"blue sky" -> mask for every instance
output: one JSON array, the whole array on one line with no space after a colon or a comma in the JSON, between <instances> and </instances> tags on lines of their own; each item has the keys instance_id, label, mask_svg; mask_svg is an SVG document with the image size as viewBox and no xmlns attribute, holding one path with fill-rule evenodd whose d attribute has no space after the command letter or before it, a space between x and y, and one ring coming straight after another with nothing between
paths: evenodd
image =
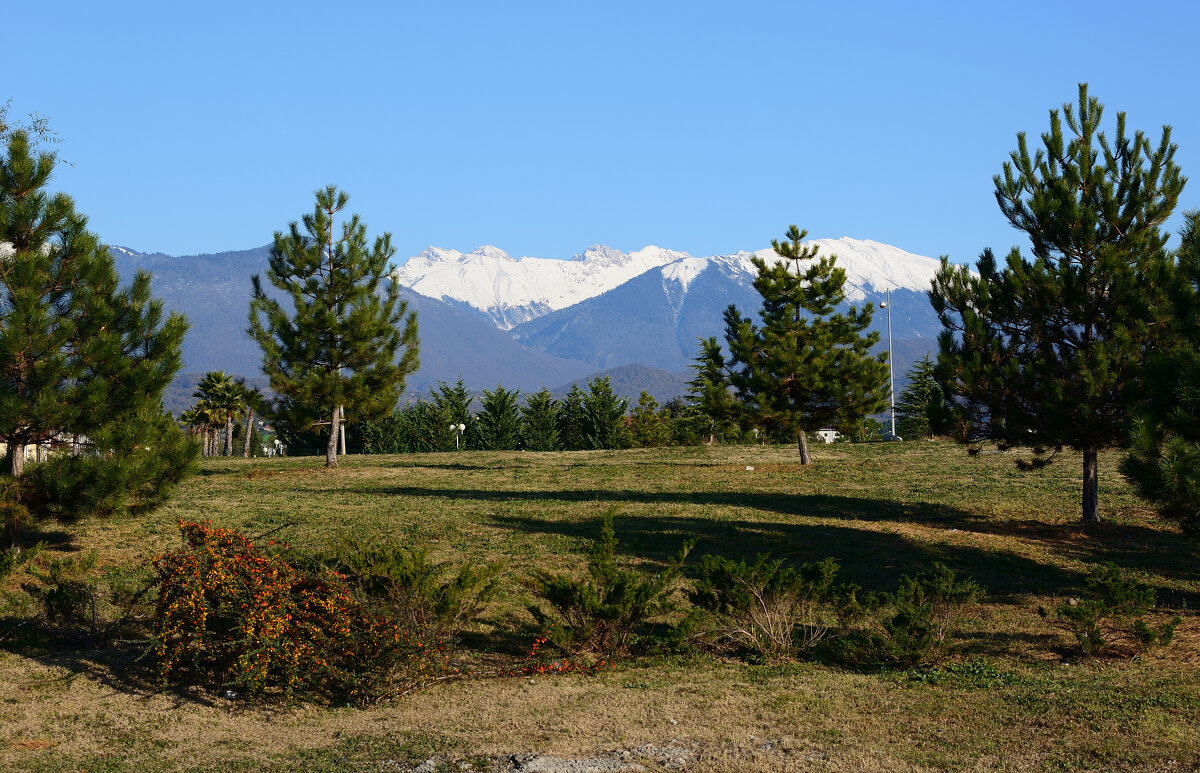
<instances>
[{"instance_id":1,"label":"blue sky","mask_svg":"<svg viewBox=\"0 0 1200 773\"><path fill-rule=\"evenodd\" d=\"M20 3L6 9L0 101L11 98L13 114L45 114L64 140L55 188L70 193L103 240L145 251L187 254L257 247L312 207L312 190L333 182L346 190L373 234L390 230L399 261L430 245L466 250L489 242L516 256L567 257L596 242L629 251L650 244L706 255L763 247L795 222L815 237L872 238L917 253L971 262L985 245L1003 251L1019 240L994 203L991 181L1023 130L1035 136L1048 127L1048 110L1074 98L1080 80L1106 105L1109 127L1119 109L1156 139L1162 124L1172 124L1182 170L1197 178L1185 191L1180 209L1200 207L1200 49L1194 44L1200 13L1191 2L707 3L647 2L234 3Z\"/></svg>"}]
</instances>

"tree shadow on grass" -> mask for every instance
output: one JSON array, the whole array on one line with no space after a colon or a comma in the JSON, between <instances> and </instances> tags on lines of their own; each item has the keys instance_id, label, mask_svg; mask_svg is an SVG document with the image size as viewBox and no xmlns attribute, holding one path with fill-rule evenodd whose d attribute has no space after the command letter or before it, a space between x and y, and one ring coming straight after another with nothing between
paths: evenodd
<instances>
[{"instance_id":1,"label":"tree shadow on grass","mask_svg":"<svg viewBox=\"0 0 1200 773\"><path fill-rule=\"evenodd\" d=\"M1086 574L1003 550L910 539L887 528L854 527L854 522L912 524L1037 543L1057 559L1070 559L1093 565L1108 562L1167 578L1190 580L1197 562L1195 546L1174 535L1143 526L1108 523L1085 532L1081 527L1021 521L998 521L942 504L840 496L752 492L658 492L592 489L584 490L515 491L417 487L388 488L387 494L491 502L590 502L617 507L628 504L745 508L800 519L787 521L632 515L618 519L617 530L623 552L634 558L663 562L673 555L686 535L699 540L693 555L712 553L749 559L762 552L796 563L834 557L842 564L842 578L874 591L892 587L901 575L914 573L938 560L983 584L995 599L1024 594L1049 595L1078 594L1085 590ZM599 520L568 521L496 516L493 521L508 528L590 540L599 533ZM1200 603L1200 593L1166 587L1150 581L1163 603L1194 608Z\"/></svg>"}]
</instances>

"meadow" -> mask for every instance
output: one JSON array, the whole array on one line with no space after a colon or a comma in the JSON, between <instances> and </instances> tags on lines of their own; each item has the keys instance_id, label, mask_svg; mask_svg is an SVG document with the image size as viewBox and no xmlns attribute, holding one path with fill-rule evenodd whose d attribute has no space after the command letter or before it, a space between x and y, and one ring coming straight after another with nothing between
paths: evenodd
<instances>
[{"instance_id":1,"label":"meadow","mask_svg":"<svg viewBox=\"0 0 1200 773\"><path fill-rule=\"evenodd\" d=\"M793 447L737 446L552 453L484 452L343 457L339 470L325 471L316 458L206 460L173 501L153 514L72 525L42 524L36 535L59 553L96 549L106 565L141 561L178 545L177 519L199 520L288 541L296 551L316 551L343 537L426 547L438 562L501 564L501 593L464 637L465 675L368 708L256 705L197 690L160 691L134 645L97 650L70 646L0 623L0 770L351 770L404 769L430 757L464 760L530 751L580 757L625 749L653 770L664 763L638 748L684 748L690 771L1188 769L1200 766L1200 583L1197 549L1156 517L1118 475L1116 453L1101 456L1101 525L1085 529L1079 522L1079 457L1069 453L1044 470L1020 471L1013 462L1020 452L974 456L947 442L919 442L816 447L814 465L802 468ZM878 591L938 560L980 583L988 593L954 634L950 656L937 667L859 670L802 661L762 664L700 652L632 658L600 673L499 676L500 664L520 658L538 632L521 579L535 569L582 573L587 545L611 510L622 563L652 571L665 566L685 539L695 539L689 567L705 554L752 558L765 552L794 564L834 557L842 579ZM1106 655L1087 658L1050 610L1067 598L1083 596L1089 569L1110 561L1156 591L1161 609L1183 617L1170 646L1148 650L1119 645Z\"/></svg>"}]
</instances>

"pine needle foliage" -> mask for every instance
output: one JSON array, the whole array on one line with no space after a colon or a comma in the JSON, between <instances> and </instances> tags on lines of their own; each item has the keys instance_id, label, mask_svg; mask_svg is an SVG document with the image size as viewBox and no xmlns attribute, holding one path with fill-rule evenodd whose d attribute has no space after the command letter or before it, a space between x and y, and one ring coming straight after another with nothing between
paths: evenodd
<instances>
[{"instance_id":1,"label":"pine needle foliage","mask_svg":"<svg viewBox=\"0 0 1200 773\"><path fill-rule=\"evenodd\" d=\"M1118 113L1113 138L1100 130L1104 106L1080 83L1077 104L1050 111L1050 130L1041 136L1042 147L1032 152L1024 133L994 182L996 199L1006 219L1032 242L1031 258L1014 246L1002 266L989 248L983 251L974 273L945 259L931 290L931 301L945 328L939 340L938 378L953 405L954 434L964 441L996 441L1000 446L1027 445L1037 452L1035 467L1047 463L1065 446L1083 453L1082 519L1089 524L1100 521L1097 454L1101 448L1125 445L1129 436L1129 407L1143 390L1143 356L1171 326L1164 289L1170 270L1162 225L1174 210L1185 181L1175 161L1170 128L1164 126L1157 145L1140 131L1128 135L1124 113Z\"/></svg>"},{"instance_id":2,"label":"pine needle foliage","mask_svg":"<svg viewBox=\"0 0 1200 773\"><path fill-rule=\"evenodd\" d=\"M128 286L120 287L113 260L68 196L45 191L56 163L54 154L36 151L27 132L16 130L6 136L0 155L0 440L9 446L4 475L24 479L19 489L30 519L116 513L133 506L152 507L191 469L196 451L162 409L161 395L181 367L181 343L188 326L182 315L164 315L162 304L150 295L150 275L139 271ZM25 448L35 444L49 455L25 471ZM19 523L14 517L6 525L6 543L19 545Z\"/></svg>"},{"instance_id":3,"label":"pine needle foliage","mask_svg":"<svg viewBox=\"0 0 1200 773\"><path fill-rule=\"evenodd\" d=\"M819 256L817 245L803 246L806 233L793 224L786 233L786 241L772 240L772 247L781 260L770 264L756 256L752 260L758 272L753 286L763 298L759 326L732 305L725 311L726 341L729 352L729 378L747 412L774 430L797 438L802 465L811 463L806 434L826 426L859 424L864 416L883 409L888 398L886 352L874 357L869 352L880 336L866 333L874 310L870 304L838 310L844 303L845 271L836 266L836 256Z\"/></svg>"},{"instance_id":4,"label":"pine needle foliage","mask_svg":"<svg viewBox=\"0 0 1200 773\"><path fill-rule=\"evenodd\" d=\"M323 411L330 424L325 466L337 467L337 437L343 409L357 420L379 418L393 411L408 375L419 367L417 317L399 297L399 286L388 275L389 263L395 252L388 232L367 246L366 227L355 214L337 224L349 196L332 185L317 191L314 209L284 232L275 232L266 278L270 284L287 295L291 309L268 295L259 276L254 276L249 332L263 350L263 369L280 400L277 406L293 414L294 424L313 426L315 414Z\"/></svg>"}]
</instances>

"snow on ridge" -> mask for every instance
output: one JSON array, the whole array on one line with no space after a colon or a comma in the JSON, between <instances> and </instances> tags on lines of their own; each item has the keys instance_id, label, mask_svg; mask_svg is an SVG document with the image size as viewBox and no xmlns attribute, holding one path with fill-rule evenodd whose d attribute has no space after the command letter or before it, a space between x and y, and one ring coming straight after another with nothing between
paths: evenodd
<instances>
[{"instance_id":1,"label":"snow on ridge","mask_svg":"<svg viewBox=\"0 0 1200 773\"><path fill-rule=\"evenodd\" d=\"M494 246L482 246L469 253L431 246L393 271L397 282L429 297L464 303L484 313L501 329L511 329L515 324L596 297L648 271L659 269L665 293L672 304L680 304L693 280L713 264L752 278L756 272L750 259L756 255L770 261L780 258L770 249L701 258L651 245L629 253L595 243L569 260L528 257L514 258ZM894 289L926 290L941 263L879 242L843 237L839 239L817 239L805 243L818 245L822 254L834 253L847 275L846 297L851 302L860 302L868 293Z\"/></svg>"}]
</instances>

